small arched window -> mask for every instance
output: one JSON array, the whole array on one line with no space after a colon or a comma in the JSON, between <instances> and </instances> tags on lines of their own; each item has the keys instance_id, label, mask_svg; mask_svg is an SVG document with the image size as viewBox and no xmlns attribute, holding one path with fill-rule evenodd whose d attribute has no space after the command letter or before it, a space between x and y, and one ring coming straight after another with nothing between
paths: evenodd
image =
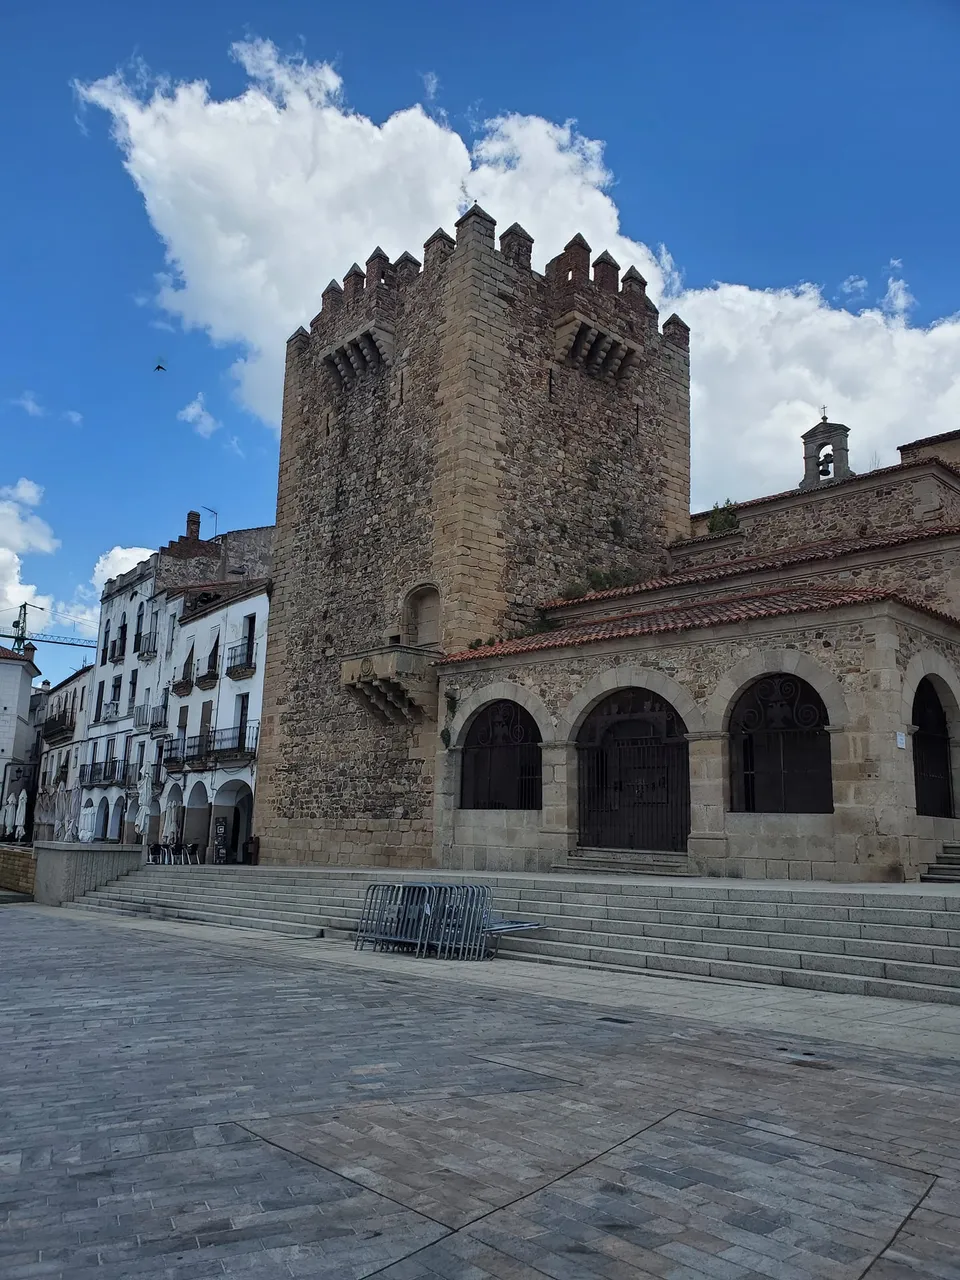
<instances>
[{"instance_id":1,"label":"small arched window","mask_svg":"<svg viewBox=\"0 0 960 1280\"><path fill-rule=\"evenodd\" d=\"M501 700L482 708L471 725L462 752L461 809L538 810L542 807L541 735L534 718L522 707L513 701Z\"/></svg>"},{"instance_id":2,"label":"small arched window","mask_svg":"<svg viewBox=\"0 0 960 1280\"><path fill-rule=\"evenodd\" d=\"M918 685L913 704L912 718L915 729L912 740L917 814L939 817L954 817L950 734L946 713L933 682L925 677Z\"/></svg>"},{"instance_id":3,"label":"small arched window","mask_svg":"<svg viewBox=\"0 0 960 1280\"><path fill-rule=\"evenodd\" d=\"M435 587L427 586L411 592L407 599L404 609L404 643L408 646L438 648L440 643L440 596Z\"/></svg>"},{"instance_id":4,"label":"small arched window","mask_svg":"<svg viewBox=\"0 0 960 1280\"><path fill-rule=\"evenodd\" d=\"M144 602L140 602L137 609L134 642L134 651L139 652L143 635L143 627L145 608Z\"/></svg>"},{"instance_id":5,"label":"small arched window","mask_svg":"<svg viewBox=\"0 0 960 1280\"><path fill-rule=\"evenodd\" d=\"M110 643L111 624L108 618L105 624L103 634L103 643L101 652L100 665L102 666L107 663Z\"/></svg>"},{"instance_id":6,"label":"small arched window","mask_svg":"<svg viewBox=\"0 0 960 1280\"><path fill-rule=\"evenodd\" d=\"M731 807L734 812L826 813L833 811L831 754L827 710L818 693L806 682L791 674L767 674L749 686L736 702L730 719Z\"/></svg>"}]
</instances>

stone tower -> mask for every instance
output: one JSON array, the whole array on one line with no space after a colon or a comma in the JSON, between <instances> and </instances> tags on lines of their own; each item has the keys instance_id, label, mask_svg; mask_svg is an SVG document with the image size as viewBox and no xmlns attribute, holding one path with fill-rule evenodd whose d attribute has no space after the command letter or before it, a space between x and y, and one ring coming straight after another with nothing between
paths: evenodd
<instances>
[{"instance_id":1,"label":"stone tower","mask_svg":"<svg viewBox=\"0 0 960 1280\"><path fill-rule=\"evenodd\" d=\"M431 812L437 725L433 657L536 625L538 605L576 581L615 571L640 577L660 572L665 545L689 534L689 331L676 315L661 328L641 276L602 252L590 268L590 246L577 234L541 275L531 269L532 238L516 224L495 241L495 221L476 205L456 223L456 241L440 229L425 243L423 266L407 252L392 264L380 248L323 292L321 312L287 346L270 636L266 665L256 823L264 861L427 865L431 857Z\"/></svg>"}]
</instances>

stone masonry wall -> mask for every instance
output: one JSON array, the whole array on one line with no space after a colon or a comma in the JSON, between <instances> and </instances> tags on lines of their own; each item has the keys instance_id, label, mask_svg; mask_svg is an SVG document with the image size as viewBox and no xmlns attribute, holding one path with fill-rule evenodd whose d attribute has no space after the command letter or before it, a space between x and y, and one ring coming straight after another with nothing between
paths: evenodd
<instances>
[{"instance_id":1,"label":"stone masonry wall","mask_svg":"<svg viewBox=\"0 0 960 1280\"><path fill-rule=\"evenodd\" d=\"M32 895L34 891L35 869L36 865L32 850L14 848L10 846L0 846L0 889Z\"/></svg>"},{"instance_id":2,"label":"stone masonry wall","mask_svg":"<svg viewBox=\"0 0 960 1280\"><path fill-rule=\"evenodd\" d=\"M528 626L542 600L590 571L647 574L663 569L665 543L689 532L689 384L687 327L674 317L660 330L641 277L628 271L620 288L619 267L602 254L590 276L589 247L577 236L541 276L530 269L530 237L514 226L495 244L493 219L475 207L458 223L456 242L440 231L426 242L423 268L407 253L391 265L381 251L324 291L322 312L288 344L270 633L266 666L257 815L263 861L385 860L418 865L430 856L436 725L428 721L413 729L376 720L339 686L340 661L345 655L388 644L399 631L403 600L414 587L432 583L440 591L442 647L449 651Z\"/></svg>"},{"instance_id":3,"label":"stone masonry wall","mask_svg":"<svg viewBox=\"0 0 960 1280\"><path fill-rule=\"evenodd\" d=\"M890 469L878 474L874 483L868 474L853 481L793 495L784 499L739 509L740 529L727 535L670 549L673 565L678 569L709 565L743 557L765 554L825 539L893 535L930 525L960 523L960 477L955 484L930 468ZM706 535L706 516L697 515L692 522L695 535Z\"/></svg>"},{"instance_id":4,"label":"stone masonry wall","mask_svg":"<svg viewBox=\"0 0 960 1280\"><path fill-rule=\"evenodd\" d=\"M586 691L597 697L627 682L653 689L685 711L691 738L691 859L696 867L710 874L845 881L914 878L936 855L940 842L960 836L960 822L916 817L910 749L900 749L897 734L908 731L901 714L901 673L914 652L939 650L954 672L960 673L960 640L932 645L920 618L895 605L879 605L668 637L646 637L590 649L528 654L443 668L441 694L454 690L458 707L478 708L486 699L508 696L511 685L523 690L528 710L540 707L544 741L544 809L538 814L540 861L525 852L527 841L512 834L499 846L484 818L473 832L470 812L458 811L459 747L468 721L459 711L446 716L452 747L439 755L437 860L443 865L462 866L466 846L475 860L483 832L488 842L478 864L489 868L544 869L577 844L576 727L570 725L570 704ZM835 808L832 814L759 814L730 812L726 718L741 688L764 670L791 670L814 685L834 708L830 734Z\"/></svg>"}]
</instances>

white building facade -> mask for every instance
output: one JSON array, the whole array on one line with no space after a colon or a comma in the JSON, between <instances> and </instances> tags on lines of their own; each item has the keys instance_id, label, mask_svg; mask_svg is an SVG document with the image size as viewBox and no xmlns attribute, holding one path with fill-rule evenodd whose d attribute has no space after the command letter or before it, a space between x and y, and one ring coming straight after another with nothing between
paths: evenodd
<instances>
[{"instance_id":1,"label":"white building facade","mask_svg":"<svg viewBox=\"0 0 960 1280\"><path fill-rule=\"evenodd\" d=\"M0 645L0 830L6 834L3 817L12 798L15 807L24 790L31 802L35 791L40 752L39 728L45 691L33 688L32 681L41 674L35 663L35 647L28 642L20 653Z\"/></svg>"},{"instance_id":2,"label":"white building facade","mask_svg":"<svg viewBox=\"0 0 960 1280\"><path fill-rule=\"evenodd\" d=\"M269 607L268 580L239 580L169 590L161 613L163 702L168 729L159 758L163 778L157 812L163 839L196 846L202 861L238 861L249 858L263 685L263 663Z\"/></svg>"},{"instance_id":3,"label":"white building facade","mask_svg":"<svg viewBox=\"0 0 960 1280\"><path fill-rule=\"evenodd\" d=\"M84 666L47 691L40 730L41 747L39 780L34 820L34 840L78 840L80 817L84 796L80 781L90 710L90 694L95 666Z\"/></svg>"}]
</instances>

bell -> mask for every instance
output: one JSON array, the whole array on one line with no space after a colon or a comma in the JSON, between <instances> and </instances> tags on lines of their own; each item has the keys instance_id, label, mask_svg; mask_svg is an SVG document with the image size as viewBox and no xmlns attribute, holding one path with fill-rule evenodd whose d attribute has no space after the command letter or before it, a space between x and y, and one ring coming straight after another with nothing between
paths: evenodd
<instances>
[{"instance_id":1,"label":"bell","mask_svg":"<svg viewBox=\"0 0 960 1280\"><path fill-rule=\"evenodd\" d=\"M819 463L819 473L821 477L828 477L831 475L834 461L832 453L828 453L821 456Z\"/></svg>"}]
</instances>

